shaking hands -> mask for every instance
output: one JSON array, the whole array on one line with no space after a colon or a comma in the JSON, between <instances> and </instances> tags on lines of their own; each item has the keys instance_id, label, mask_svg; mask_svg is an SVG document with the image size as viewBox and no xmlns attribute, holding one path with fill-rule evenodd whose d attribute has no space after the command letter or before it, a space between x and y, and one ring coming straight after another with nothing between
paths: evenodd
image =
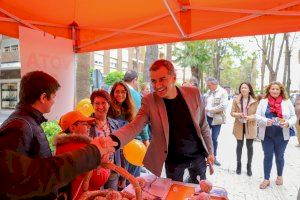
<instances>
[{"instance_id":1,"label":"shaking hands","mask_svg":"<svg viewBox=\"0 0 300 200\"><path fill-rule=\"evenodd\" d=\"M119 144L111 139L111 137L97 137L92 140L91 144L93 144L97 147L100 152L101 156L101 163L106 163L111 162L110 158L113 154L115 151L115 147Z\"/></svg>"}]
</instances>

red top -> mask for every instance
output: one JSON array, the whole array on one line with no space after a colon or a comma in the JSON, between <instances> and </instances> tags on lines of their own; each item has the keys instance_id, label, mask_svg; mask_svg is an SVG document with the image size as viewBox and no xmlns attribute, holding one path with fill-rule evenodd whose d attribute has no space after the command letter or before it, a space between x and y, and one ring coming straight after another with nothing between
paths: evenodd
<instances>
[{"instance_id":1,"label":"red top","mask_svg":"<svg viewBox=\"0 0 300 200\"><path fill-rule=\"evenodd\" d=\"M98 169L93 170L93 174L90 180L89 185L89 191L98 190L106 183L110 175L110 170L102 168L98 168ZM75 150L76 150L87 145L86 143L77 141L71 141L69 142L57 145L55 155L57 155ZM71 189L71 193L72 199L73 199L77 191L78 190L78 193L75 199L79 199L79 198L83 192L81 183L83 179L86 174L82 174L76 178L72 181ZM81 187L79 190L77 189Z\"/></svg>"}]
</instances>

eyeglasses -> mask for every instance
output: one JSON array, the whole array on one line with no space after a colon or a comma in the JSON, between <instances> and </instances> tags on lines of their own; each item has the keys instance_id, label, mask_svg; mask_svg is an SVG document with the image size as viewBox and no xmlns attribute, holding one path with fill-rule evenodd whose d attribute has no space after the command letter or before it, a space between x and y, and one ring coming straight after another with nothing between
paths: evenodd
<instances>
[{"instance_id":1,"label":"eyeglasses","mask_svg":"<svg viewBox=\"0 0 300 200\"><path fill-rule=\"evenodd\" d=\"M115 90L114 93L118 94L122 94L123 95L127 94L127 91L125 90Z\"/></svg>"}]
</instances>

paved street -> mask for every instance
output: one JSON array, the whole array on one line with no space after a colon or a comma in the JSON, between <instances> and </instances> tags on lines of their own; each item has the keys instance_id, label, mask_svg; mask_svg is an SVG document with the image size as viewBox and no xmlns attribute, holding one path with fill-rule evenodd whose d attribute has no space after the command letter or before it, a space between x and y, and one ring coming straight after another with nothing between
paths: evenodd
<instances>
[{"instance_id":1,"label":"paved street","mask_svg":"<svg viewBox=\"0 0 300 200\"><path fill-rule=\"evenodd\" d=\"M228 191L230 200L296 200L300 184L300 148L295 146L297 138L293 136L290 140L285 153L285 165L283 177L285 183L281 186L277 186L275 183L276 177L276 167L275 160L273 160L273 166L270 179L271 183L270 187L264 190L259 189L259 185L263 179L263 154L261 142L254 141L254 153L252 167L253 173L253 177L248 177L246 173L247 153L245 142L244 144L242 158L242 174L238 176L235 172L236 168L236 140L232 133L234 119L230 115L232 100L227 113L227 123L222 126L221 132L219 138L218 159L221 163L221 167L214 166L215 172L211 177L207 172L207 178L212 182L214 186L223 187ZM163 172L162 176L165 177L165 173Z\"/></svg>"},{"instance_id":2,"label":"paved street","mask_svg":"<svg viewBox=\"0 0 300 200\"><path fill-rule=\"evenodd\" d=\"M245 143L243 148L242 163L243 163L241 175L236 175L235 171L236 167L236 155L235 151L236 145L236 140L232 133L233 123L233 118L228 115L228 123L223 126L219 137L218 158L222 165L219 167L215 167L215 173L212 177L208 175L208 179L213 182L214 185L224 187L229 193L229 199L232 200L296 200L300 184L300 148L295 147L296 141L296 137L292 137L289 142L285 155L284 182L283 186L278 186L275 184L276 174L276 168L275 161L273 161L273 166L271 176L271 186L267 189L263 190L259 189L259 185L263 178L263 154L261 142L254 142L253 171L253 177L248 177L246 173L247 153Z\"/></svg>"},{"instance_id":3,"label":"paved street","mask_svg":"<svg viewBox=\"0 0 300 200\"><path fill-rule=\"evenodd\" d=\"M3 122L9 115L12 111L0 111L0 126Z\"/></svg>"}]
</instances>

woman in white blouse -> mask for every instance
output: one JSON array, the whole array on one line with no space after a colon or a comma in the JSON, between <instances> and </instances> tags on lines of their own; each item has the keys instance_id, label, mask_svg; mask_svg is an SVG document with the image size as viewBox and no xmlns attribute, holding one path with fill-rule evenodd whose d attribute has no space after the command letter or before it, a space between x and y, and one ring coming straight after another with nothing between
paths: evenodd
<instances>
[{"instance_id":1,"label":"woman in white blouse","mask_svg":"<svg viewBox=\"0 0 300 200\"><path fill-rule=\"evenodd\" d=\"M293 127L296 121L296 117L294 107L292 103L288 98L286 91L284 87L281 83L277 82L271 82L267 87L265 93L265 98L261 100L258 106L256 114L258 127L259 127L258 136L262 141L262 145L264 153L264 181L260 185L260 189L264 189L270 185L270 174L272 166L273 155L275 154L276 163L277 171L277 178L275 182L278 186L283 184L283 179L282 177L284 165L284 153L290 137L290 128Z\"/></svg>"}]
</instances>

